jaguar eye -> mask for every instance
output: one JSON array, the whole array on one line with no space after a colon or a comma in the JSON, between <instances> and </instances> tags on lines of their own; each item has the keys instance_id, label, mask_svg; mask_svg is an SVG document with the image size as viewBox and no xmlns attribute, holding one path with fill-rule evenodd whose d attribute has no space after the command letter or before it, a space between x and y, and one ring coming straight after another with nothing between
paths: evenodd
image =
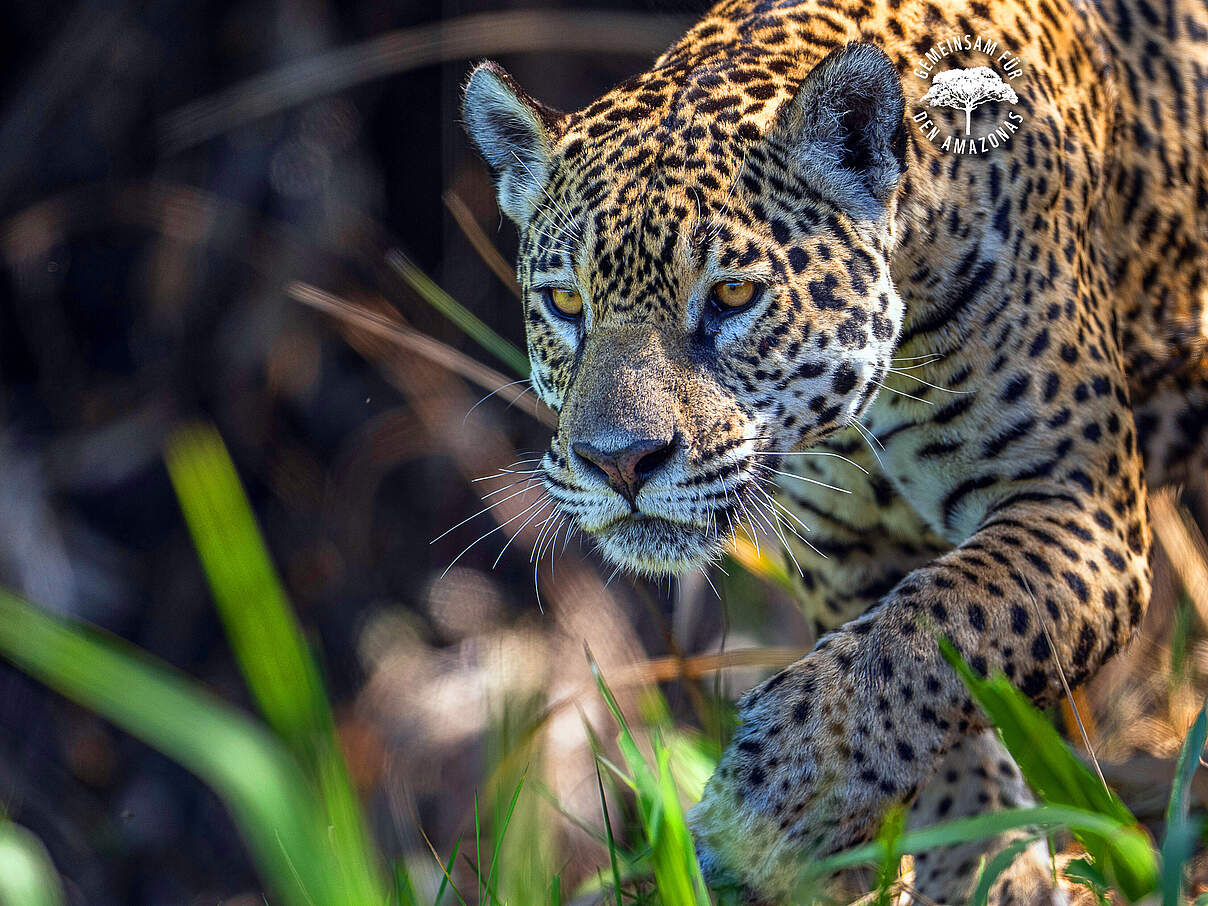
<instances>
[{"instance_id":1,"label":"jaguar eye","mask_svg":"<svg viewBox=\"0 0 1208 906\"><path fill-rule=\"evenodd\" d=\"M736 311L748 307L758 298L762 290L762 286L751 281L725 280L714 284L710 292L710 300L721 309L728 312Z\"/></svg>"},{"instance_id":2,"label":"jaguar eye","mask_svg":"<svg viewBox=\"0 0 1208 906\"><path fill-rule=\"evenodd\" d=\"M573 289L554 287L545 289L545 293L548 303L559 316L572 319L580 317L583 309L583 301L579 292Z\"/></svg>"}]
</instances>

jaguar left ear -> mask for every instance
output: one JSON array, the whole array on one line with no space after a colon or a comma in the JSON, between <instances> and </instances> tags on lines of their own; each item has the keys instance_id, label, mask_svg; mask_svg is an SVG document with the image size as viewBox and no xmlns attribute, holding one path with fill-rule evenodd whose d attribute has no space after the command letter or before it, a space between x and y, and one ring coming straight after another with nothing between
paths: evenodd
<instances>
[{"instance_id":1,"label":"jaguar left ear","mask_svg":"<svg viewBox=\"0 0 1208 906\"><path fill-rule=\"evenodd\" d=\"M773 138L787 147L808 178L849 210L874 220L884 213L906 168L905 101L898 73L885 53L873 44L851 43L830 52L805 78L793 99L782 112Z\"/></svg>"},{"instance_id":2,"label":"jaguar left ear","mask_svg":"<svg viewBox=\"0 0 1208 906\"><path fill-rule=\"evenodd\" d=\"M500 207L521 229L526 225L534 212L550 174L550 158L553 141L564 115L536 101L521 90L512 77L496 63L484 62L474 69L464 89L463 114L466 128L495 176Z\"/></svg>"}]
</instances>

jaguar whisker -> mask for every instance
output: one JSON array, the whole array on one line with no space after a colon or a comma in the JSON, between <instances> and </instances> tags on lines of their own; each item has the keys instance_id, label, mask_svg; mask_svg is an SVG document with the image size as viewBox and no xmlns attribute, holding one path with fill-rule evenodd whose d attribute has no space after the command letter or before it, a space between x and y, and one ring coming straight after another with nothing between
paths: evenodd
<instances>
[{"instance_id":1,"label":"jaguar whisker","mask_svg":"<svg viewBox=\"0 0 1208 906\"><path fill-rule=\"evenodd\" d=\"M747 517L747 521L751 528L751 538L755 548L757 557L761 554L758 539L758 534L753 520L744 500L740 489L737 489L735 496L740 506Z\"/></svg>"},{"instance_id":2,"label":"jaguar whisker","mask_svg":"<svg viewBox=\"0 0 1208 906\"><path fill-rule=\"evenodd\" d=\"M495 501L486 507L451 527L433 539L429 543L434 544L458 528L463 526L477 517L489 512L496 507L510 500L527 492L530 489L526 487L508 496Z\"/></svg>"},{"instance_id":3,"label":"jaguar whisker","mask_svg":"<svg viewBox=\"0 0 1208 906\"><path fill-rule=\"evenodd\" d=\"M531 546L530 555L530 563L542 544L544 536L550 525L559 513L557 502L554 498L550 497L550 501L554 504L553 508L544 519L535 526L536 535Z\"/></svg>"},{"instance_id":4,"label":"jaguar whisker","mask_svg":"<svg viewBox=\"0 0 1208 906\"><path fill-rule=\"evenodd\" d=\"M796 558L787 539L779 528L783 525L778 515L773 507L769 505L768 512L775 520L776 525L772 528L801 575L804 576L804 572ZM775 504L775 499L757 484L752 486L754 491L762 495L769 504ZM808 544L805 540L791 525L787 526L790 531L804 542Z\"/></svg>"},{"instance_id":5,"label":"jaguar whisker","mask_svg":"<svg viewBox=\"0 0 1208 906\"><path fill-rule=\"evenodd\" d=\"M799 524L808 532L813 532L812 528L802 521L799 516L781 502L777 500L774 493L770 493L767 488L768 483L766 479L762 479L757 476L753 476L756 482L763 488L775 505L779 507L783 512ZM773 484L770 489L773 491L777 490Z\"/></svg>"},{"instance_id":6,"label":"jaguar whisker","mask_svg":"<svg viewBox=\"0 0 1208 906\"><path fill-rule=\"evenodd\" d=\"M523 383L527 383L529 379L526 377L500 386L491 391L484 396L468 410L463 418L463 426L471 414L480 406L492 397L509 388ZM530 388L514 398L513 403L523 397L525 393L529 392Z\"/></svg>"},{"instance_id":7,"label":"jaguar whisker","mask_svg":"<svg viewBox=\"0 0 1208 906\"><path fill-rule=\"evenodd\" d=\"M921 355L904 357L895 357L889 360L893 362L904 361L912 361L922 359L937 359L944 358L946 354L938 353L929 353Z\"/></svg>"},{"instance_id":8,"label":"jaguar whisker","mask_svg":"<svg viewBox=\"0 0 1208 906\"><path fill-rule=\"evenodd\" d=\"M773 507L769 506L767 510L768 515L774 520L774 531L779 538L786 552L801 576L804 577L804 570L803 570L782 530L784 526L779 515ZM772 499L764 492L762 492L767 499L772 503ZM793 531L791 524L788 530Z\"/></svg>"},{"instance_id":9,"label":"jaguar whisker","mask_svg":"<svg viewBox=\"0 0 1208 906\"><path fill-rule=\"evenodd\" d=\"M818 556L822 559L830 559L827 555L818 548L796 529L789 525L788 527L799 540ZM808 531L812 531L800 519L785 506L773 498L772 502L785 516L798 522Z\"/></svg>"},{"instance_id":10,"label":"jaguar whisker","mask_svg":"<svg viewBox=\"0 0 1208 906\"><path fill-rule=\"evenodd\" d=\"M894 368L892 367L888 370L895 373L902 373L911 371L926 367L933 363L936 359L930 359L902 368Z\"/></svg>"},{"instance_id":11,"label":"jaguar whisker","mask_svg":"<svg viewBox=\"0 0 1208 906\"><path fill-rule=\"evenodd\" d=\"M522 483L529 483L538 480L535 474L529 477L519 479L493 491L481 495L481 499L484 501L497 494L502 493Z\"/></svg>"},{"instance_id":12,"label":"jaguar whisker","mask_svg":"<svg viewBox=\"0 0 1208 906\"><path fill-rule=\"evenodd\" d=\"M850 490L833 485L814 479L770 467L762 464L756 463L757 467L778 475L798 480L804 482L816 485L832 490L847 494L852 494Z\"/></svg>"},{"instance_id":13,"label":"jaguar whisker","mask_svg":"<svg viewBox=\"0 0 1208 906\"><path fill-rule=\"evenodd\" d=\"M545 504L530 516L519 527L508 539L491 565L491 569L494 570L502 559L506 551L515 539L531 523L543 513L550 504L557 505L552 499L547 497Z\"/></svg>"},{"instance_id":14,"label":"jaguar whisker","mask_svg":"<svg viewBox=\"0 0 1208 906\"><path fill-rule=\"evenodd\" d=\"M912 394L897 389L889 386L885 383L873 380L869 382L874 385L895 394L931 406L935 404L933 402Z\"/></svg>"},{"instance_id":15,"label":"jaguar whisker","mask_svg":"<svg viewBox=\"0 0 1208 906\"><path fill-rule=\"evenodd\" d=\"M451 561L442 574L440 578L444 578L452 567L470 550L480 542L494 533L501 530L518 519L523 517L544 501L548 495L544 495L524 510L509 519L505 522L498 525L478 537Z\"/></svg>"},{"instance_id":16,"label":"jaguar whisker","mask_svg":"<svg viewBox=\"0 0 1208 906\"><path fill-rule=\"evenodd\" d=\"M535 185L540 186L543 193L552 204L555 211L565 219L559 224L573 236L578 236L578 229L575 225L574 218L549 191L546 187L543 180L539 180L533 172L524 161L516 152L512 151L512 155L525 170Z\"/></svg>"},{"instance_id":17,"label":"jaguar whisker","mask_svg":"<svg viewBox=\"0 0 1208 906\"><path fill-rule=\"evenodd\" d=\"M958 395L965 395L972 394L976 391L966 390L954 390L936 385L913 375L906 374L903 372L893 369L889 369L889 373L897 374L942 392Z\"/></svg>"},{"instance_id":18,"label":"jaguar whisker","mask_svg":"<svg viewBox=\"0 0 1208 906\"><path fill-rule=\"evenodd\" d=\"M853 466L866 475L871 473L862 466L849 458L840 454L830 451L826 451L806 450L808 451L754 451L746 455L749 456L774 456L778 457L793 456L814 456L833 457L838 458Z\"/></svg>"},{"instance_id":19,"label":"jaguar whisker","mask_svg":"<svg viewBox=\"0 0 1208 906\"><path fill-rule=\"evenodd\" d=\"M743 170L746 164L748 155L745 151L743 157L737 169L729 191L726 196L718 213L714 218L717 222L714 228L705 236L705 243L711 242L720 232L724 225L724 218L727 212Z\"/></svg>"},{"instance_id":20,"label":"jaguar whisker","mask_svg":"<svg viewBox=\"0 0 1208 906\"><path fill-rule=\"evenodd\" d=\"M871 431L864 426L857 420L852 420L849 424L854 427L864 440L880 466L883 470L884 466L872 442L874 441L883 451L884 447Z\"/></svg>"}]
</instances>

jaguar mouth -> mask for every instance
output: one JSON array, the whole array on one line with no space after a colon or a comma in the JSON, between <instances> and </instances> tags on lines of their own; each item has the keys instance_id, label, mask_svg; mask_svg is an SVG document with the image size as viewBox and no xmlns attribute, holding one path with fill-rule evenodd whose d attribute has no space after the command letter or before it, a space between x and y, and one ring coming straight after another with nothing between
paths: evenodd
<instances>
[{"instance_id":1,"label":"jaguar mouth","mask_svg":"<svg viewBox=\"0 0 1208 906\"><path fill-rule=\"evenodd\" d=\"M669 520L661 517L638 513L616 519L593 533L602 554L614 564L646 575L659 576L682 573L715 558L720 551L720 542L706 526Z\"/></svg>"}]
</instances>

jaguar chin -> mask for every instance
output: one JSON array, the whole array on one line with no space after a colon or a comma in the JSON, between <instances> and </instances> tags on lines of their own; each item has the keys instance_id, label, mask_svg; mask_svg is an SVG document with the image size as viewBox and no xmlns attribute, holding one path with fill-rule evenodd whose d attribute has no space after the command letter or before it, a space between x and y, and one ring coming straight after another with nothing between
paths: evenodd
<instances>
[{"instance_id":1,"label":"jaguar chin","mask_svg":"<svg viewBox=\"0 0 1208 906\"><path fill-rule=\"evenodd\" d=\"M722 542L708 526L676 521L646 514L633 514L615 520L600 529L590 532L604 557L618 567L646 576L664 576L680 574L698 567L716 557L722 550Z\"/></svg>"}]
</instances>

